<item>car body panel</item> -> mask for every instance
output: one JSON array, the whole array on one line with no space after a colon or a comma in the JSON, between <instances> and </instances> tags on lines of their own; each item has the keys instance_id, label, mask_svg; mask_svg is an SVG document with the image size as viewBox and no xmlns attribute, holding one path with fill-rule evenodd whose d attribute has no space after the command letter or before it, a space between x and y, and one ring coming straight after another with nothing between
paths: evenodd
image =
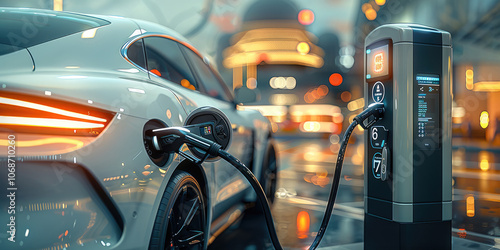
<instances>
[{"instance_id":1,"label":"car body panel","mask_svg":"<svg viewBox=\"0 0 500 250\"><path fill-rule=\"evenodd\" d=\"M0 56L0 65L2 65L2 71L13 73L23 73L32 72L34 69L34 64L31 55L27 49L23 49L12 53Z\"/></svg>"}]
</instances>

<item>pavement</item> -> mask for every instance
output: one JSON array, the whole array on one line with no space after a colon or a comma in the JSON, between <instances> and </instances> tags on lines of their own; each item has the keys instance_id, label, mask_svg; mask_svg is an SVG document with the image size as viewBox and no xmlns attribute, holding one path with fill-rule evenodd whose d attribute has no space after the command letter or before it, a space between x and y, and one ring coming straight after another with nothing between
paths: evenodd
<instances>
[{"instance_id":1,"label":"pavement","mask_svg":"<svg viewBox=\"0 0 500 250\"><path fill-rule=\"evenodd\" d=\"M272 209L273 217L280 242L285 249L306 249L313 241L325 210L327 198L330 191L334 166L338 150L338 143L332 143L329 139L315 138L284 137L278 138L279 164L277 197ZM500 249L500 153L500 147L496 147L477 141L458 140L453 139L453 160L453 249ZM363 186L363 161L364 147L361 136L357 135L348 148L346 155L336 204L326 233L318 249L363 249L363 223L364 219ZM250 250L273 249L268 234L262 214L258 206L247 210L237 223L221 234L208 249L239 249ZM474 201L473 214L466 205L466 199ZM302 223L306 217L310 223Z\"/></svg>"}]
</instances>

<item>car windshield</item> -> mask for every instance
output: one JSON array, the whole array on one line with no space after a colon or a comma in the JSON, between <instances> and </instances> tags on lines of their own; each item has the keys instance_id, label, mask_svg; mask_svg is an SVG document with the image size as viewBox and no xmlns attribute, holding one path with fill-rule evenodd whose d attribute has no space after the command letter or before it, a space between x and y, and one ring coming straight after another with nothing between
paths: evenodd
<instances>
[{"instance_id":1,"label":"car windshield","mask_svg":"<svg viewBox=\"0 0 500 250\"><path fill-rule=\"evenodd\" d=\"M70 13L60 13L48 12L41 10L34 11L29 9L14 9L4 8L0 10L0 44L0 55L8 54L23 48L27 48L75 33L109 24L109 22L98 18L82 15Z\"/></svg>"}]
</instances>

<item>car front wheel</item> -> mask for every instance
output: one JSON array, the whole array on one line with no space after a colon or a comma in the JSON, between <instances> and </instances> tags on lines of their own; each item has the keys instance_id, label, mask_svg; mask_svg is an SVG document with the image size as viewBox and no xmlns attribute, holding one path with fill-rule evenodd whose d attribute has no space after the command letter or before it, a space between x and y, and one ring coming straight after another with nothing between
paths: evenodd
<instances>
[{"instance_id":1,"label":"car front wheel","mask_svg":"<svg viewBox=\"0 0 500 250\"><path fill-rule=\"evenodd\" d=\"M193 176L184 171L175 171L164 192L155 221L150 243L149 248L157 250L162 249L204 249L204 243L206 223L206 211L205 213L206 202L199 184Z\"/></svg>"},{"instance_id":2,"label":"car front wheel","mask_svg":"<svg viewBox=\"0 0 500 250\"><path fill-rule=\"evenodd\" d=\"M261 177L261 185L267 197L269 203L271 206L274 202L277 182L277 173L278 169L276 153L273 145L269 144L264 157L263 166Z\"/></svg>"}]
</instances>

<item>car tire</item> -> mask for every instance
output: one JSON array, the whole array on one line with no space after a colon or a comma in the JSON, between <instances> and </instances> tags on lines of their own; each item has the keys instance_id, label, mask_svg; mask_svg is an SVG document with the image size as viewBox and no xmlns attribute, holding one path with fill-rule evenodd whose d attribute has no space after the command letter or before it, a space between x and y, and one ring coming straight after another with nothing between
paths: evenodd
<instances>
[{"instance_id":1,"label":"car tire","mask_svg":"<svg viewBox=\"0 0 500 250\"><path fill-rule=\"evenodd\" d=\"M262 171L260 181L261 179L261 185L266 195L269 204L272 205L274 202L277 183L277 175L278 167L276 154L273 144L269 143L264 156L262 167Z\"/></svg>"},{"instance_id":2,"label":"car tire","mask_svg":"<svg viewBox=\"0 0 500 250\"><path fill-rule=\"evenodd\" d=\"M153 230L149 246L149 249L159 250L168 249L204 249L205 243L204 241L206 233L206 200L198 182L193 176L186 172L177 170L175 171L166 188L161 201L155 221Z\"/></svg>"}]
</instances>

